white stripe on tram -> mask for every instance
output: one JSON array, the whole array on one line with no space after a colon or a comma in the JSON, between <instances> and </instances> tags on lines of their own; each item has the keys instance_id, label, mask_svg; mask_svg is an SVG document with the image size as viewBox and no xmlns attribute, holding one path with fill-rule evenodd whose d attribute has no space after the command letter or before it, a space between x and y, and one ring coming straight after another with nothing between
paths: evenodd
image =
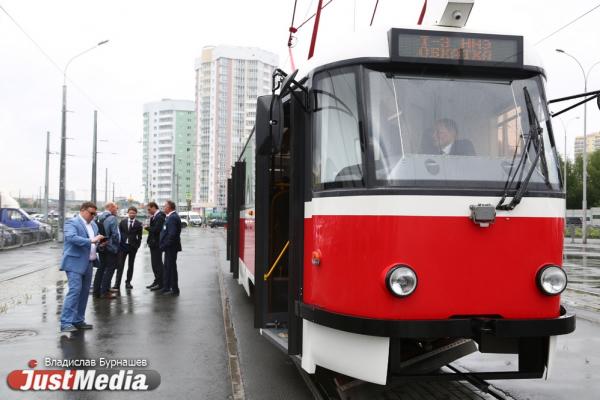
<instances>
[{"instance_id":1,"label":"white stripe on tram","mask_svg":"<svg viewBox=\"0 0 600 400\"><path fill-rule=\"evenodd\" d=\"M319 215L330 216L434 216L470 217L470 205L487 204L498 205L499 197L440 196L383 195L379 196L348 196L313 198L311 202L305 202L305 218ZM557 198L531 197L525 197L513 211L497 211L497 217L529 217L562 218L565 214L565 200Z\"/></svg>"}]
</instances>

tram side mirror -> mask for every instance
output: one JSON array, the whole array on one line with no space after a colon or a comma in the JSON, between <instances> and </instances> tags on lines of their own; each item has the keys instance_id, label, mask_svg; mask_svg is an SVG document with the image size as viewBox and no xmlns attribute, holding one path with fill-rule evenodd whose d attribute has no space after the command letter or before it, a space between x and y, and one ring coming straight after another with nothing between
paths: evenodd
<instances>
[{"instance_id":1,"label":"tram side mirror","mask_svg":"<svg viewBox=\"0 0 600 400\"><path fill-rule=\"evenodd\" d=\"M280 96L274 95L259 96L257 101L256 122L256 137L257 153L261 155L268 155L279 152L281 148L283 139L283 105Z\"/></svg>"}]
</instances>

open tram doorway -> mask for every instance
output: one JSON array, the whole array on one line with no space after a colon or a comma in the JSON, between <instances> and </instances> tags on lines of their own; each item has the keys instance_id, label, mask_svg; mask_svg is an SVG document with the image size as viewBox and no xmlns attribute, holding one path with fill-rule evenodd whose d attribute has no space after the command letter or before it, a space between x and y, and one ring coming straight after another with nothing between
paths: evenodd
<instances>
[{"instance_id":1,"label":"open tram doorway","mask_svg":"<svg viewBox=\"0 0 600 400\"><path fill-rule=\"evenodd\" d=\"M263 96L258 99L256 124L255 195L255 238L256 238L254 299L255 305L255 327L262 330L263 335L290 354L299 354L301 345L301 323L295 312L296 301L300 300L303 262L304 192L304 119L306 115L298 101L292 95L283 101L274 96ZM268 121L275 121L279 124L275 133Z\"/></svg>"}]
</instances>

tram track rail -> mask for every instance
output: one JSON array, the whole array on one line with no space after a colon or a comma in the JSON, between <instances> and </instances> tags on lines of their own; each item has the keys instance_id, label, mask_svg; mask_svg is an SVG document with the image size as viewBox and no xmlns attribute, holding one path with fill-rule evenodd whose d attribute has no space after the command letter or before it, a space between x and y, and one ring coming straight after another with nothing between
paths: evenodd
<instances>
[{"instance_id":1,"label":"tram track rail","mask_svg":"<svg viewBox=\"0 0 600 400\"><path fill-rule=\"evenodd\" d=\"M374 399L397 400L425 400L436 398L458 399L475 400L517 400L509 394L496 387L490 383L473 375L469 375L470 371L455 365L447 365L446 368L454 373L464 374L465 380L447 380L441 381L437 380L417 379L400 383L392 383L384 387L348 378L342 375L321 371L321 374L309 374L302 370L299 360L294 360L299 372L307 385L315 400L369 400Z\"/></svg>"}]
</instances>

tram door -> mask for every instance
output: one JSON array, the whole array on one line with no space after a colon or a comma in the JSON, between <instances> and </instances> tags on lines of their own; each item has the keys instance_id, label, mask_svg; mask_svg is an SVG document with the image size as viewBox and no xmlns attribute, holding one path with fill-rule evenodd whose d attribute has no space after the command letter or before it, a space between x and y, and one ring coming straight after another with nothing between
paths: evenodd
<instances>
[{"instance_id":1,"label":"tram door","mask_svg":"<svg viewBox=\"0 0 600 400\"><path fill-rule=\"evenodd\" d=\"M298 169L295 163L299 158L295 141L298 137L298 131L292 122L297 104L293 98L283 102L271 95L258 98L256 126L256 203L255 303L255 327L267 330L265 334L274 336L278 343L287 348L289 354L298 354L301 341L300 325L294 311L295 303L299 299L300 291L299 285L302 267L302 249L297 248L302 243L296 239L298 228L303 227L304 215L302 198L298 203L297 196L299 185L296 173ZM281 124L273 129L270 120ZM302 213L298 213L298 204L302 205Z\"/></svg>"}]
</instances>

